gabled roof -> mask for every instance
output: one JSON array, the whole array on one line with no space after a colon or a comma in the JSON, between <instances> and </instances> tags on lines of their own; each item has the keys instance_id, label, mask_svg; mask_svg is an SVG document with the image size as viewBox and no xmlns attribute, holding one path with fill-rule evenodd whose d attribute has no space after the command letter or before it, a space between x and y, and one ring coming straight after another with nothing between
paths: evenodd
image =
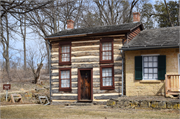
<instances>
[{"instance_id":1,"label":"gabled roof","mask_svg":"<svg viewBox=\"0 0 180 119\"><path fill-rule=\"evenodd\" d=\"M81 28L68 30L64 30L54 34L47 36L45 39L56 37L71 36L79 36L83 34L93 35L99 33L103 33L114 32L118 31L122 32L126 32L130 31L139 26L141 26L141 29L143 29L142 23L141 22L137 22L135 23L129 23L117 25L104 26L96 27Z\"/></svg>"},{"instance_id":2,"label":"gabled roof","mask_svg":"<svg viewBox=\"0 0 180 119\"><path fill-rule=\"evenodd\" d=\"M174 47L178 47L179 41L179 34L180 26L175 26L177 27L171 27L155 29L148 30L144 30L142 31L128 43L123 46L122 49L123 50L133 50L144 49L163 48Z\"/></svg>"}]
</instances>

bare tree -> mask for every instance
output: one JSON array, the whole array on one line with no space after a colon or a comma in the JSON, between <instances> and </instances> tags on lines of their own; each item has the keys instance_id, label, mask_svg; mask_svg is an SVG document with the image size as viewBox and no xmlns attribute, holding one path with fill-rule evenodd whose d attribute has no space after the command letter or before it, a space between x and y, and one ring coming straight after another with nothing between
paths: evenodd
<instances>
[{"instance_id":1,"label":"bare tree","mask_svg":"<svg viewBox=\"0 0 180 119\"><path fill-rule=\"evenodd\" d=\"M0 42L2 45L3 53L2 53L4 60L5 58L6 66L6 71L8 75L9 79L10 80L11 80L10 73L10 65L9 61L10 57L9 58L10 39L10 35L12 39L12 35L10 33L13 31L13 32L17 33L15 27L10 26L9 24L10 24L9 20L11 16L15 19L19 21L21 21L21 25L24 24L25 24L26 20L22 21L21 20L18 16L20 15L24 15L25 14L33 11L34 10L40 9L44 8L53 1L49 0L48 1L44 1L38 0L40 1L32 0L28 1L24 0L19 1L15 0L2 0L0 1L1 3L1 37ZM26 31L22 29L21 28L21 33L23 33L24 47L24 56L26 56L26 49L25 45ZM26 61L26 58L24 58L24 61ZM25 62L25 66L26 68L26 64ZM25 15L24 19L26 17Z\"/></svg>"},{"instance_id":2,"label":"bare tree","mask_svg":"<svg viewBox=\"0 0 180 119\"><path fill-rule=\"evenodd\" d=\"M44 48L43 44L38 43L39 47L35 50L34 48L29 48L28 52L28 56L27 61L28 65L30 68L33 74L34 79L34 83L36 84L40 78L40 73L43 66L43 62L45 59L47 55L47 53L45 49ZM37 67L36 65L37 63Z\"/></svg>"},{"instance_id":3,"label":"bare tree","mask_svg":"<svg viewBox=\"0 0 180 119\"><path fill-rule=\"evenodd\" d=\"M6 25L3 27L3 22L2 24L3 20L1 18L1 41L0 41L3 47L3 56L6 62L6 71L8 75L9 81L11 81L9 70L10 70L9 55L9 25L8 16L6 12L5 16L5 20L4 21ZM5 30L6 32L6 37L3 35L5 35L3 31Z\"/></svg>"},{"instance_id":4,"label":"bare tree","mask_svg":"<svg viewBox=\"0 0 180 119\"><path fill-rule=\"evenodd\" d=\"M130 22L131 21L131 17L133 9L139 0L133 0L131 3L131 9L130 7L129 17L127 21Z\"/></svg>"}]
</instances>

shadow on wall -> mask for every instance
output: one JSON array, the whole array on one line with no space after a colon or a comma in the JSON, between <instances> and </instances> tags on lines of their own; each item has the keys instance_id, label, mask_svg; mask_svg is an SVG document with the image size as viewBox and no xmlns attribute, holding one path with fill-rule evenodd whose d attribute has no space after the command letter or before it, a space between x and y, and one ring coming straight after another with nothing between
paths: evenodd
<instances>
[{"instance_id":1,"label":"shadow on wall","mask_svg":"<svg viewBox=\"0 0 180 119\"><path fill-rule=\"evenodd\" d=\"M165 94L165 82L161 87L156 94L156 95L160 96L164 96Z\"/></svg>"}]
</instances>

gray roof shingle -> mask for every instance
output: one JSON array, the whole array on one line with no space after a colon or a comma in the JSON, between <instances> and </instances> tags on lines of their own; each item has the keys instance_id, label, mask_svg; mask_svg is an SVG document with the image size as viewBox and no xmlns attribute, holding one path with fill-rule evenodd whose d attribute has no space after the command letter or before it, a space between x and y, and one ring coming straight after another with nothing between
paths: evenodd
<instances>
[{"instance_id":1,"label":"gray roof shingle","mask_svg":"<svg viewBox=\"0 0 180 119\"><path fill-rule=\"evenodd\" d=\"M118 31L122 31L131 30L137 27L138 26L142 25L142 23L140 22L136 22L138 23L131 23L116 25L105 26L95 27L81 28L68 30L64 30L54 34L48 36L45 38L60 36L74 35L79 34L89 34L102 33L109 32Z\"/></svg>"},{"instance_id":2,"label":"gray roof shingle","mask_svg":"<svg viewBox=\"0 0 180 119\"><path fill-rule=\"evenodd\" d=\"M156 47L174 46L178 46L179 40L179 34L180 26L175 26L177 27L171 27L155 29L148 30L144 30L142 31L134 38L128 43L123 46L122 49L124 49L138 48L136 49L141 48L141 49L144 48L144 49L155 46Z\"/></svg>"}]
</instances>

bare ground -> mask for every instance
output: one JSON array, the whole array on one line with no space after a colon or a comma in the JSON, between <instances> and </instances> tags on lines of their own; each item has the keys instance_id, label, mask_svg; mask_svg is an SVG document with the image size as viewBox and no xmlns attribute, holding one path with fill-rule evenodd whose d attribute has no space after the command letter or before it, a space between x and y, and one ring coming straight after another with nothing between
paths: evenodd
<instances>
[{"instance_id":1,"label":"bare ground","mask_svg":"<svg viewBox=\"0 0 180 119\"><path fill-rule=\"evenodd\" d=\"M178 119L180 118L180 114L179 110L172 110L166 109L162 110L142 109L127 109L107 108L103 108L105 107L101 105L89 106L66 106L68 107L57 105L50 105L46 106L42 105L32 105L30 106L13 106L1 107L1 118L34 118L53 118L72 119L109 119L128 118L153 118L158 119L156 118L167 119Z\"/></svg>"}]
</instances>

